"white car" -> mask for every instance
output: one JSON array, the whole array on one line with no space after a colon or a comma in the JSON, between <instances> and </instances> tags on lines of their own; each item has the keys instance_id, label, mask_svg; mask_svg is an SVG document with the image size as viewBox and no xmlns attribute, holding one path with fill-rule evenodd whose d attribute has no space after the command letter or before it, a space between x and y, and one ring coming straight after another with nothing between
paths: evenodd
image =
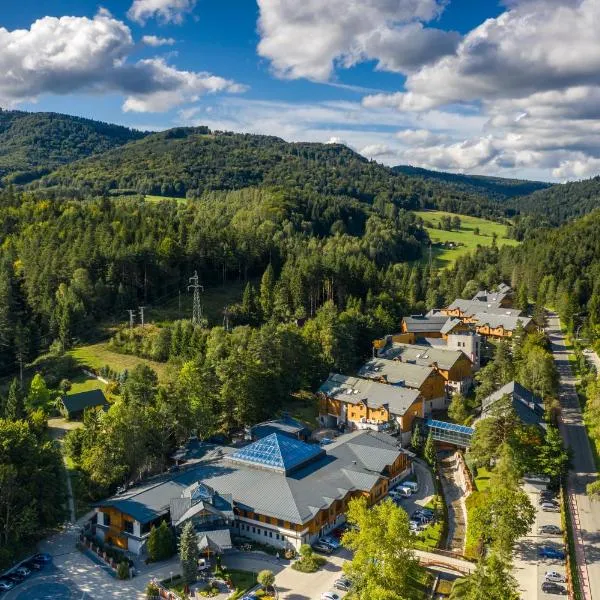
<instances>
[{"instance_id":1,"label":"white car","mask_svg":"<svg viewBox=\"0 0 600 600\"><path fill-rule=\"evenodd\" d=\"M321 600L340 600L341 596L334 592L330 591L321 594Z\"/></svg>"},{"instance_id":2,"label":"white car","mask_svg":"<svg viewBox=\"0 0 600 600\"><path fill-rule=\"evenodd\" d=\"M550 582L554 582L561 583L565 582L566 580L565 576L555 571L547 571L545 574L545 580Z\"/></svg>"}]
</instances>

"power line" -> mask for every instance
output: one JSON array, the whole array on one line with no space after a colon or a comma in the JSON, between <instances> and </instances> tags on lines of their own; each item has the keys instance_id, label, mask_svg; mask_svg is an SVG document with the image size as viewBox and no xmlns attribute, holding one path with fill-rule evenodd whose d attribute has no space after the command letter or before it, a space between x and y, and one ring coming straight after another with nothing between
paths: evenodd
<instances>
[{"instance_id":1,"label":"power line","mask_svg":"<svg viewBox=\"0 0 600 600\"><path fill-rule=\"evenodd\" d=\"M200 291L204 292L204 287L199 284L199 277L196 270L194 276L189 278L190 284L187 289L189 290L193 290L193 300L192 323L199 324L201 320L202 316L202 310L200 298Z\"/></svg>"},{"instance_id":2,"label":"power line","mask_svg":"<svg viewBox=\"0 0 600 600\"><path fill-rule=\"evenodd\" d=\"M133 309L127 309L127 311L129 314L129 325L130 329L132 329L134 324L135 316L136 311Z\"/></svg>"}]
</instances>

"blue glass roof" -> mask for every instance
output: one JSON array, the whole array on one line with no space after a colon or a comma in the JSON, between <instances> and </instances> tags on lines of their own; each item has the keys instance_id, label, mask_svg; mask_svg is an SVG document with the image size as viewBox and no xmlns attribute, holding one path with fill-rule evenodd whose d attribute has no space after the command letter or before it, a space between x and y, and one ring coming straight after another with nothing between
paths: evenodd
<instances>
[{"instance_id":1,"label":"blue glass roof","mask_svg":"<svg viewBox=\"0 0 600 600\"><path fill-rule=\"evenodd\" d=\"M456 424L430 419L428 419L426 423L427 427L435 428L439 429L471 435L475 432L473 428Z\"/></svg>"},{"instance_id":2,"label":"blue glass roof","mask_svg":"<svg viewBox=\"0 0 600 600\"><path fill-rule=\"evenodd\" d=\"M238 450L229 457L232 461L243 463L262 468L266 468L287 473L303 465L325 452L317 444L309 444L276 432Z\"/></svg>"}]
</instances>

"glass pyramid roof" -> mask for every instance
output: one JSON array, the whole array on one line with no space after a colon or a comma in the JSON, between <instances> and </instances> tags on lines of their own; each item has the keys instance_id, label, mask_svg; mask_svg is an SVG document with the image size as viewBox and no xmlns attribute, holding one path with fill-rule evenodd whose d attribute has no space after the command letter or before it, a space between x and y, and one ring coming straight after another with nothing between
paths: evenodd
<instances>
[{"instance_id":1,"label":"glass pyramid roof","mask_svg":"<svg viewBox=\"0 0 600 600\"><path fill-rule=\"evenodd\" d=\"M325 453L317 444L309 444L277 432L269 435L245 447L238 450L229 457L232 461L246 464L260 468L265 468L282 472L286 474Z\"/></svg>"}]
</instances>

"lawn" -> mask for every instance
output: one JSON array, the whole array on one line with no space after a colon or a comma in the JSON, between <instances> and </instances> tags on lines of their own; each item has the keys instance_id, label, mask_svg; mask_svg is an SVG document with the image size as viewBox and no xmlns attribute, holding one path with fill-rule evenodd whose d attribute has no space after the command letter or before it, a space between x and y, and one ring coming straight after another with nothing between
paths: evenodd
<instances>
[{"instance_id":1,"label":"lawn","mask_svg":"<svg viewBox=\"0 0 600 600\"><path fill-rule=\"evenodd\" d=\"M82 372L80 374L70 379L71 383L71 387L67 395L99 389L104 391L105 387L105 384L95 378L89 376Z\"/></svg>"},{"instance_id":2,"label":"lawn","mask_svg":"<svg viewBox=\"0 0 600 600\"><path fill-rule=\"evenodd\" d=\"M187 202L187 198L172 197L153 195L147 195L143 198L147 202L155 203L165 201L175 201L179 204L184 204Z\"/></svg>"},{"instance_id":3,"label":"lawn","mask_svg":"<svg viewBox=\"0 0 600 600\"><path fill-rule=\"evenodd\" d=\"M98 370L107 365L116 372L120 372L126 369L130 371L136 366L140 364L145 364L155 370L159 378L164 378L166 374L167 366L166 364L145 359L134 356L117 353L108 349L106 342L96 343L97 344L83 345L75 348L69 351L69 352L76 360L80 366Z\"/></svg>"},{"instance_id":4,"label":"lawn","mask_svg":"<svg viewBox=\"0 0 600 600\"><path fill-rule=\"evenodd\" d=\"M245 592L256 585L256 573L252 572L232 569L226 571L236 589L232 597L235 598L241 597Z\"/></svg>"},{"instance_id":5,"label":"lawn","mask_svg":"<svg viewBox=\"0 0 600 600\"><path fill-rule=\"evenodd\" d=\"M461 221L461 230L448 231L437 229L438 224L443 216L454 216L453 213L441 211L414 211L417 215L421 217L426 224L431 224L426 229L433 243L432 256L437 266L442 267L452 266L457 258L473 250L479 245L491 245L495 232L498 246L509 245L519 245L516 240L506 238L508 227L503 224L475 217L463 215L458 215ZM441 245L447 242L458 243L458 247L446 248ZM475 228L479 228L479 235L475 234ZM428 260L428 255L423 260Z\"/></svg>"},{"instance_id":6,"label":"lawn","mask_svg":"<svg viewBox=\"0 0 600 600\"><path fill-rule=\"evenodd\" d=\"M488 489L490 482L491 472L485 467L478 467L477 470L477 475L474 480L476 488L480 493Z\"/></svg>"},{"instance_id":7,"label":"lawn","mask_svg":"<svg viewBox=\"0 0 600 600\"><path fill-rule=\"evenodd\" d=\"M283 406L282 413L286 413L291 417L303 423L312 429L318 426L318 401L312 393L305 391L300 391L292 396Z\"/></svg>"}]
</instances>

